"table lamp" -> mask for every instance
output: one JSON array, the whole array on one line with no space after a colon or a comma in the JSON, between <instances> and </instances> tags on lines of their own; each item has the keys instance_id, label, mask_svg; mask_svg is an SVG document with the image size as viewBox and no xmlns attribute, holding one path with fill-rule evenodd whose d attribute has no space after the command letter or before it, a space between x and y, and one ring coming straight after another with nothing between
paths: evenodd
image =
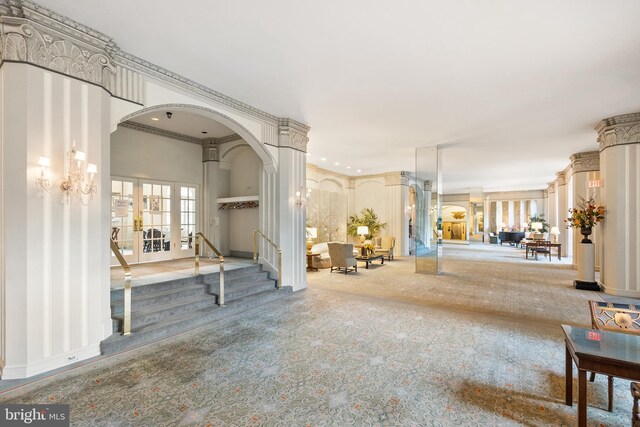
<instances>
[{"instance_id":1,"label":"table lamp","mask_svg":"<svg viewBox=\"0 0 640 427\"><path fill-rule=\"evenodd\" d=\"M361 237L361 243L363 243L365 239L365 235L369 235L369 231L368 226L358 226L357 229L357 235L358 233Z\"/></svg>"},{"instance_id":2,"label":"table lamp","mask_svg":"<svg viewBox=\"0 0 640 427\"><path fill-rule=\"evenodd\" d=\"M553 243L558 243L558 235L560 234L559 229L557 226L553 226L551 229L550 234L554 236L553 241Z\"/></svg>"},{"instance_id":3,"label":"table lamp","mask_svg":"<svg viewBox=\"0 0 640 427\"><path fill-rule=\"evenodd\" d=\"M306 248L308 253L310 251L312 246L313 246L313 242L312 240L317 238L317 228L315 227L307 227L306 230L307 239Z\"/></svg>"}]
</instances>

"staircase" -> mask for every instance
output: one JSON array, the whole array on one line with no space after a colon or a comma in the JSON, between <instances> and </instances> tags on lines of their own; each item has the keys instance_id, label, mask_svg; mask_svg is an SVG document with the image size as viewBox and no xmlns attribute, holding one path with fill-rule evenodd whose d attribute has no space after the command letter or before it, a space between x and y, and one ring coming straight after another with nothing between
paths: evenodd
<instances>
[{"instance_id":1,"label":"staircase","mask_svg":"<svg viewBox=\"0 0 640 427\"><path fill-rule=\"evenodd\" d=\"M133 287L131 301L131 336L120 336L123 322L123 289L111 291L111 306L114 334L101 342L101 354L111 354L119 352L190 330L202 325L233 316L251 309L285 297L291 293L291 286L277 289L275 280L269 278L269 273L262 270L261 264L225 271L225 308L217 306L219 293L219 272Z\"/></svg>"}]
</instances>

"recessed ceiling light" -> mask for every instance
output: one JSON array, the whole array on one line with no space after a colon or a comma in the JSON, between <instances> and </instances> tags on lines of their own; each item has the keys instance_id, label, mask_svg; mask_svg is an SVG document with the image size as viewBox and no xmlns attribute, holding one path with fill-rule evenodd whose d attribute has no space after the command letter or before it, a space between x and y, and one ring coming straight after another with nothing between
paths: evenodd
<instances>
[{"instance_id":1,"label":"recessed ceiling light","mask_svg":"<svg viewBox=\"0 0 640 427\"><path fill-rule=\"evenodd\" d=\"M341 164L339 162L335 162L335 163L333 164L337 166Z\"/></svg>"},{"instance_id":2,"label":"recessed ceiling light","mask_svg":"<svg viewBox=\"0 0 640 427\"><path fill-rule=\"evenodd\" d=\"M208 132L207 131L203 131L200 133L204 134L208 134Z\"/></svg>"},{"instance_id":3,"label":"recessed ceiling light","mask_svg":"<svg viewBox=\"0 0 640 427\"><path fill-rule=\"evenodd\" d=\"M151 120L154 121L158 121L161 120L157 117L151 117Z\"/></svg>"},{"instance_id":4,"label":"recessed ceiling light","mask_svg":"<svg viewBox=\"0 0 640 427\"><path fill-rule=\"evenodd\" d=\"M319 160L323 161L326 161L327 159L324 157Z\"/></svg>"},{"instance_id":5,"label":"recessed ceiling light","mask_svg":"<svg viewBox=\"0 0 640 427\"><path fill-rule=\"evenodd\" d=\"M357 172L362 172L362 170L360 169L358 169Z\"/></svg>"},{"instance_id":6,"label":"recessed ceiling light","mask_svg":"<svg viewBox=\"0 0 640 427\"><path fill-rule=\"evenodd\" d=\"M347 166L346 169L351 169L351 166Z\"/></svg>"}]
</instances>

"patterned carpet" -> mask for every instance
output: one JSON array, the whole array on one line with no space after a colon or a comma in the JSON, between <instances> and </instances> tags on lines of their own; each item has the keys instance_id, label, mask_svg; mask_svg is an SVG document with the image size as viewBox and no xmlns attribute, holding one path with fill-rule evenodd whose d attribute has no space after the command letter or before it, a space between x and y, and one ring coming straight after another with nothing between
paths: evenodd
<instances>
[{"instance_id":1,"label":"patterned carpet","mask_svg":"<svg viewBox=\"0 0 640 427\"><path fill-rule=\"evenodd\" d=\"M589 326L587 300L599 294L571 288L575 273L566 263L525 260L521 250L505 247L473 245L445 248L444 274L437 276L414 275L412 258L402 258L345 275L322 270L308 274L309 289L249 316L211 325L166 341L126 353L0 395L0 401L7 403L70 403L73 426L172 426L176 425L247 426L507 426L576 425L577 406L564 406L564 346L559 323ZM589 425L629 425L632 402L627 381L616 380L614 413L606 412L606 378L599 375L589 389Z\"/></svg>"}]
</instances>

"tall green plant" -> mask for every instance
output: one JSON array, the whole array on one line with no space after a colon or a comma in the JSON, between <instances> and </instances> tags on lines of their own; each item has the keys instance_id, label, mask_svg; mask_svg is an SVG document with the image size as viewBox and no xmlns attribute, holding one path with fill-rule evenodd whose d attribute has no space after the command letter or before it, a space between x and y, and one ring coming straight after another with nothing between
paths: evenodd
<instances>
[{"instance_id":1,"label":"tall green plant","mask_svg":"<svg viewBox=\"0 0 640 427\"><path fill-rule=\"evenodd\" d=\"M368 226L369 234L365 235L366 239L370 239L377 235L388 224L380 222L378 217L371 208L363 208L360 213L360 215L356 214L349 217L349 221L347 225L347 235L354 237L358 237L357 228L359 226Z\"/></svg>"}]
</instances>

